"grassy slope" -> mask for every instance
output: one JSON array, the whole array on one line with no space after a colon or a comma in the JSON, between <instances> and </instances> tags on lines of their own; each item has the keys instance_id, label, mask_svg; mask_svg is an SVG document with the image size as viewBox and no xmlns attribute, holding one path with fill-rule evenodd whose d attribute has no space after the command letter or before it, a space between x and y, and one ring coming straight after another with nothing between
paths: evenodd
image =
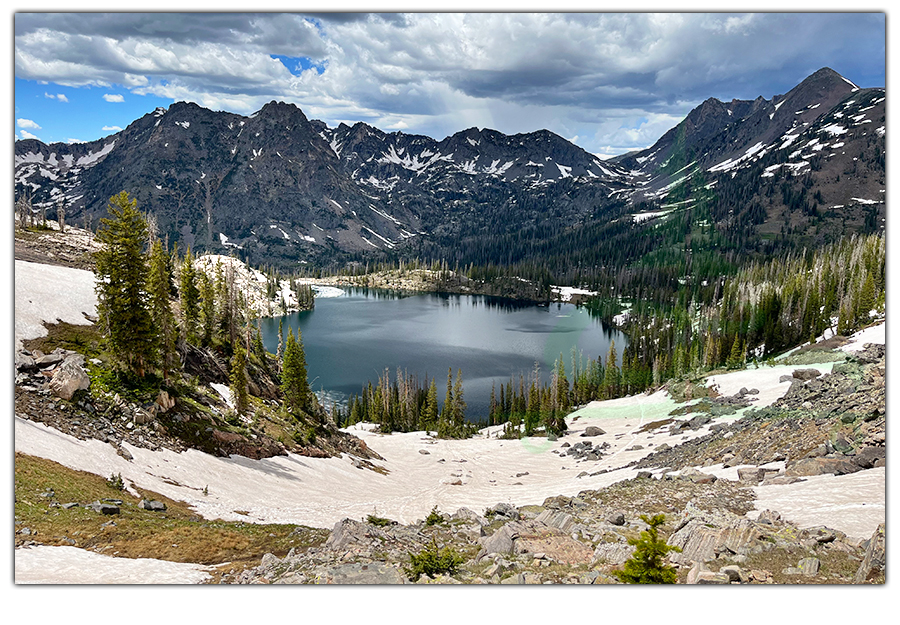
<instances>
[{"instance_id":1,"label":"grassy slope","mask_svg":"<svg viewBox=\"0 0 900 625\"><path fill-rule=\"evenodd\" d=\"M267 525L202 519L186 505L149 491L139 492L143 497L164 502L168 508L162 512L152 512L139 507L140 499L109 485L106 479L89 473L72 470L52 461L15 453L15 509L16 547L29 540L46 545L71 545L108 555L131 558L149 558L214 565L228 563L221 573L258 565L263 555L269 553L284 556L291 548L302 549L324 543L328 531L293 525ZM102 499L121 499L120 514L106 516L84 506ZM61 505L76 501L80 506L66 509ZM21 528L31 529L31 535L18 534ZM51 488L54 496L46 496Z\"/></svg>"}]
</instances>

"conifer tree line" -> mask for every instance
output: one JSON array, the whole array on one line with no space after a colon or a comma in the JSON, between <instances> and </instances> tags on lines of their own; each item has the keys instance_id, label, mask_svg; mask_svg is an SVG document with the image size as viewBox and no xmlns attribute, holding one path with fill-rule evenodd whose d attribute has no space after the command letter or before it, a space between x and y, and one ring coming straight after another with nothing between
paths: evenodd
<instances>
[{"instance_id":1,"label":"conifer tree line","mask_svg":"<svg viewBox=\"0 0 900 625\"><path fill-rule=\"evenodd\" d=\"M237 414L248 412L250 381L253 374L280 375L285 410L296 417L317 412L318 404L309 387L302 337L290 332L284 350L279 345L279 359L273 361L263 347L260 328L243 293L236 285L233 266L217 264L211 275L197 268L190 248L181 256L176 245L170 251L165 242L155 237L152 224L137 208L137 203L124 191L109 200L109 217L102 219L96 237L104 246L94 254L99 324L107 340L111 358L124 381L139 384L157 375L167 387L171 385L173 375L183 372L186 355L193 349L207 350L228 362L229 378Z\"/></svg>"},{"instance_id":2,"label":"conifer tree line","mask_svg":"<svg viewBox=\"0 0 900 625\"><path fill-rule=\"evenodd\" d=\"M688 304L664 307L643 302L635 302L624 330L631 340L624 359L638 375L637 388L647 379L646 370L652 371L651 386L670 378L714 368L740 368L750 361L762 361L778 353L822 336L826 329L845 336L869 323L872 311L884 311L886 291L886 255L884 234L851 236L817 250L792 253L764 262L752 263L731 278L720 280L716 290L722 294L714 303L706 304L693 301Z\"/></svg>"},{"instance_id":3,"label":"conifer tree line","mask_svg":"<svg viewBox=\"0 0 900 625\"><path fill-rule=\"evenodd\" d=\"M439 404L436 378L427 378L421 383L416 375L405 372L398 368L395 378L391 381L390 370L386 368L374 386L369 382L359 395L352 395L344 412L334 407L332 414L335 421L342 425L350 425L361 422L377 423L383 433L417 431L434 431L439 438L465 438L475 433L477 425L466 420L466 405L464 397L462 372L458 369L454 380L452 367L448 369L447 384L443 404Z\"/></svg>"}]
</instances>

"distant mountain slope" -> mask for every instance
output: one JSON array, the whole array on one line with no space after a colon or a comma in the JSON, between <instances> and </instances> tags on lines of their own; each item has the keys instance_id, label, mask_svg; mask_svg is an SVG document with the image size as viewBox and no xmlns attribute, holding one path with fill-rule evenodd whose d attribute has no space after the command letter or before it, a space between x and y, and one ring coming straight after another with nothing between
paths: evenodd
<instances>
[{"instance_id":1,"label":"distant mountain slope","mask_svg":"<svg viewBox=\"0 0 900 625\"><path fill-rule=\"evenodd\" d=\"M614 159L638 178L642 189L632 199L659 202L661 210L688 207L705 200L720 230L738 222L764 240L776 236L792 237L796 244L817 244L840 235L847 230L875 231L883 228L885 187L885 89L861 89L829 68L822 68L786 94L767 100L721 102L713 98L704 102L649 149Z\"/></svg>"},{"instance_id":2,"label":"distant mountain slope","mask_svg":"<svg viewBox=\"0 0 900 625\"><path fill-rule=\"evenodd\" d=\"M215 252L236 252L251 263L296 264L339 262L387 253L501 264L520 261L549 241L567 242L580 230L606 236L601 227L639 209L649 215L628 232L617 230L618 242L641 236L669 212L702 204L721 235L756 244L774 239L810 242L839 235L846 230L879 229L884 215L885 89L861 89L826 67L785 94L766 100L706 100L649 149L606 162L547 130L509 136L494 130L470 128L439 141L426 136L384 132L362 122L330 128L290 104L271 102L251 116L211 111L183 101L147 114L116 134L88 144L44 144L33 139L15 142L15 185L17 198L26 193L52 217L59 202L64 203L69 221L104 217L108 198L125 189L157 220L161 234L180 244ZM597 267L613 261L602 255L584 262ZM616 250L616 263L633 257ZM642 245L624 245L638 253Z\"/></svg>"},{"instance_id":3,"label":"distant mountain slope","mask_svg":"<svg viewBox=\"0 0 900 625\"><path fill-rule=\"evenodd\" d=\"M388 134L362 123L330 129L321 122L308 120L301 110L292 105L272 102L250 117L208 110L191 103L177 103L142 117L117 134L92 143L46 145L34 139L16 142L16 193L31 190L34 203L53 210L63 200L70 220L105 216L107 199L125 188L137 199L142 210L155 214L161 230L187 245L216 249L241 247L249 257L315 259L341 252L392 250L409 244L410 239L439 233L456 235L463 220L466 228L485 223L484 208L505 209L505 218L513 228L528 209L520 210L523 197L542 197L529 214L536 219L554 203L590 211L594 198L627 185L628 175L547 130L509 137L497 131L470 129L439 142L427 137L398 133ZM572 187L589 186L590 192L570 194ZM560 190L555 183L568 181Z\"/></svg>"}]
</instances>

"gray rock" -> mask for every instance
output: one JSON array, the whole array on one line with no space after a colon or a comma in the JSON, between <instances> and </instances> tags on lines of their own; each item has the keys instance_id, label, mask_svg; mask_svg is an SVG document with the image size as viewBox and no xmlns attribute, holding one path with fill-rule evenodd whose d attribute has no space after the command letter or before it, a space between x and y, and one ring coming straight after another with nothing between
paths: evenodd
<instances>
[{"instance_id":1,"label":"gray rock","mask_svg":"<svg viewBox=\"0 0 900 625\"><path fill-rule=\"evenodd\" d=\"M500 528L491 535L481 538L478 542L483 546L477 557L476 562L480 560L487 555L494 554L514 554L514 543L523 527L518 523L513 521Z\"/></svg>"},{"instance_id":2,"label":"gray rock","mask_svg":"<svg viewBox=\"0 0 900 625\"><path fill-rule=\"evenodd\" d=\"M153 414L147 410L140 408L136 408L134 412L134 418L133 420L136 425L142 425L153 422L155 418Z\"/></svg>"},{"instance_id":3,"label":"gray rock","mask_svg":"<svg viewBox=\"0 0 900 625\"><path fill-rule=\"evenodd\" d=\"M670 554L670 560L675 563L684 564L695 562L706 562L716 559L719 555L746 554L749 550L760 542L762 535L750 520L740 518L733 521L724 527L709 527L707 522L701 519L692 519L668 538L668 544L682 548L682 552Z\"/></svg>"},{"instance_id":4,"label":"gray rock","mask_svg":"<svg viewBox=\"0 0 900 625\"><path fill-rule=\"evenodd\" d=\"M779 512L766 509L760 513L756 522L768 524L773 524L776 522L781 521L781 516Z\"/></svg>"},{"instance_id":5,"label":"gray rock","mask_svg":"<svg viewBox=\"0 0 900 625\"><path fill-rule=\"evenodd\" d=\"M30 355L26 354L21 351L17 351L15 354L15 369L22 372L33 371L37 369L35 361Z\"/></svg>"},{"instance_id":6,"label":"gray rock","mask_svg":"<svg viewBox=\"0 0 900 625\"><path fill-rule=\"evenodd\" d=\"M827 474L842 475L857 472L862 468L850 460L845 458L837 458L817 457L815 458L805 458L797 460L786 467L785 472L785 476L789 477L810 476Z\"/></svg>"},{"instance_id":7,"label":"gray rock","mask_svg":"<svg viewBox=\"0 0 900 625\"><path fill-rule=\"evenodd\" d=\"M377 563L352 563L330 568L316 580L316 584L331 584L348 585L365 584L370 585L393 584L403 584L407 581L398 568L387 564Z\"/></svg>"},{"instance_id":8,"label":"gray rock","mask_svg":"<svg viewBox=\"0 0 900 625\"><path fill-rule=\"evenodd\" d=\"M812 557L808 557L799 561L797 568L799 568L802 575L809 577L817 575L820 567L820 562L818 558Z\"/></svg>"},{"instance_id":9,"label":"gray rock","mask_svg":"<svg viewBox=\"0 0 900 625\"><path fill-rule=\"evenodd\" d=\"M731 580L729 575L721 572L702 571L697 575L696 584L701 585L719 585L730 584Z\"/></svg>"},{"instance_id":10,"label":"gray rock","mask_svg":"<svg viewBox=\"0 0 900 625\"><path fill-rule=\"evenodd\" d=\"M618 526L624 526L626 521L625 520L625 516L623 512L619 511L611 514L608 516L607 521L613 525Z\"/></svg>"},{"instance_id":11,"label":"gray rock","mask_svg":"<svg viewBox=\"0 0 900 625\"><path fill-rule=\"evenodd\" d=\"M61 363L65 358L65 353L55 349L53 353L39 356L34 359L34 364L41 368L46 368Z\"/></svg>"},{"instance_id":12,"label":"gray rock","mask_svg":"<svg viewBox=\"0 0 900 625\"><path fill-rule=\"evenodd\" d=\"M560 530L568 534L576 523L573 517L565 512L549 510L544 510L535 520L538 522Z\"/></svg>"},{"instance_id":13,"label":"gray rock","mask_svg":"<svg viewBox=\"0 0 900 625\"><path fill-rule=\"evenodd\" d=\"M635 547L624 542L611 542L609 543L600 543L594 551L594 561L604 563L617 565L622 564L631 557L634 552Z\"/></svg>"},{"instance_id":14,"label":"gray rock","mask_svg":"<svg viewBox=\"0 0 900 625\"><path fill-rule=\"evenodd\" d=\"M418 453L424 455L430 455L430 452L424 449L420 449L419 451L418 449Z\"/></svg>"},{"instance_id":15,"label":"gray rock","mask_svg":"<svg viewBox=\"0 0 900 625\"><path fill-rule=\"evenodd\" d=\"M704 473L694 468L687 468L681 471L680 476L683 479L688 479L697 484L707 484L715 482L717 480L716 476Z\"/></svg>"},{"instance_id":16,"label":"gray rock","mask_svg":"<svg viewBox=\"0 0 900 625\"><path fill-rule=\"evenodd\" d=\"M867 446L859 450L853 459L853 462L862 468L867 469L875 467L877 462L885 459L885 447Z\"/></svg>"},{"instance_id":17,"label":"gray rock","mask_svg":"<svg viewBox=\"0 0 900 625\"><path fill-rule=\"evenodd\" d=\"M352 544L358 543L364 540L366 534L370 529L369 525L347 518L335 523L331 534L323 547L337 551L342 551Z\"/></svg>"},{"instance_id":18,"label":"gray rock","mask_svg":"<svg viewBox=\"0 0 900 625\"><path fill-rule=\"evenodd\" d=\"M764 470L758 467L754 467L752 468L742 468L737 471L739 481L753 484L761 482L765 474Z\"/></svg>"},{"instance_id":19,"label":"gray rock","mask_svg":"<svg viewBox=\"0 0 900 625\"><path fill-rule=\"evenodd\" d=\"M884 574L886 562L885 537L886 528L885 523L881 523L876 529L871 538L869 539L864 558L854 577L854 583L859 584L863 583L875 575Z\"/></svg>"},{"instance_id":20,"label":"gray rock","mask_svg":"<svg viewBox=\"0 0 900 625\"><path fill-rule=\"evenodd\" d=\"M721 568L719 572L728 575L730 582L746 583L749 581L749 577L738 565L728 565Z\"/></svg>"},{"instance_id":21,"label":"gray rock","mask_svg":"<svg viewBox=\"0 0 900 625\"><path fill-rule=\"evenodd\" d=\"M526 583L524 573L517 573L512 575L501 580L499 583L503 585L520 585Z\"/></svg>"},{"instance_id":22,"label":"gray rock","mask_svg":"<svg viewBox=\"0 0 900 625\"><path fill-rule=\"evenodd\" d=\"M70 359L66 359L55 372L53 377L49 384L49 390L56 396L68 401L71 400L75 393L80 390L85 390L89 388L91 382L90 378L75 358Z\"/></svg>"},{"instance_id":23,"label":"gray rock","mask_svg":"<svg viewBox=\"0 0 900 625\"><path fill-rule=\"evenodd\" d=\"M795 369L792 374L793 378L800 380L811 380L819 377L822 374L816 369L808 368L806 369Z\"/></svg>"},{"instance_id":24,"label":"gray rock","mask_svg":"<svg viewBox=\"0 0 900 625\"><path fill-rule=\"evenodd\" d=\"M459 509L451 516L451 520L460 520L477 523L481 526L485 526L489 524L488 520L470 509L464 507Z\"/></svg>"},{"instance_id":25,"label":"gray rock","mask_svg":"<svg viewBox=\"0 0 900 625\"><path fill-rule=\"evenodd\" d=\"M586 437L590 437L601 436L605 434L606 432L600 428L596 426L587 426L581 436Z\"/></svg>"},{"instance_id":26,"label":"gray rock","mask_svg":"<svg viewBox=\"0 0 900 625\"><path fill-rule=\"evenodd\" d=\"M506 517L513 520L518 520L520 517L518 510L510 504L506 503L498 503L491 509L497 514Z\"/></svg>"},{"instance_id":27,"label":"gray rock","mask_svg":"<svg viewBox=\"0 0 900 625\"><path fill-rule=\"evenodd\" d=\"M175 407L176 402L174 398L170 397L165 390L160 390L159 395L155 401L157 407L155 412L164 413Z\"/></svg>"},{"instance_id":28,"label":"gray rock","mask_svg":"<svg viewBox=\"0 0 900 625\"><path fill-rule=\"evenodd\" d=\"M139 504L140 508L151 511L165 511L167 508L165 503L157 500L149 500L143 499Z\"/></svg>"},{"instance_id":29,"label":"gray rock","mask_svg":"<svg viewBox=\"0 0 900 625\"><path fill-rule=\"evenodd\" d=\"M119 506L114 504L96 501L86 506L86 507L105 515L112 515L119 514L120 510Z\"/></svg>"}]
</instances>

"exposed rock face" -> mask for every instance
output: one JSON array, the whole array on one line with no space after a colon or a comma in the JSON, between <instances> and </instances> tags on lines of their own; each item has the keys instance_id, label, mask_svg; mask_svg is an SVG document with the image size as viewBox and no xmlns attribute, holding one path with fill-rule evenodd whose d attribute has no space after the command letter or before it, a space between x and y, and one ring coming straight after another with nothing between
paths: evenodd
<instances>
[{"instance_id":1,"label":"exposed rock face","mask_svg":"<svg viewBox=\"0 0 900 625\"><path fill-rule=\"evenodd\" d=\"M684 551L670 553L666 559L677 568L681 582L703 584L849 583L845 560L862 560L868 547L873 568L884 561L883 543L875 539L860 547L840 532L823 526L802 530L782 520L777 511L766 510L754 521L743 516L752 506L752 489L749 485L723 480L700 484L685 478L674 477L657 480L631 479L597 491L583 491L575 497L556 496L545 500L544 505L516 508L500 503L486 520L467 508L443 517L445 522L429 526L423 522L377 526L348 518L336 523L324 546L278 558L267 555L260 567L240 573L233 581L248 583L396 583L397 570L405 576L410 555L434 544L452 549L464 559L456 573L405 582L521 584L528 583L616 583L611 574L633 554L635 547L626 542L648 527L638 517L668 509L660 537ZM628 519L618 526L619 515ZM786 557L792 566L783 568Z\"/></svg>"},{"instance_id":2,"label":"exposed rock face","mask_svg":"<svg viewBox=\"0 0 900 625\"><path fill-rule=\"evenodd\" d=\"M831 373L803 381L796 379L783 397L768 407L750 411L742 418L729 424L713 425L710 433L666 450L660 449L635 464L637 468L666 466L674 469L723 462L727 467L742 464L760 465L778 461L786 461L785 473L788 478L827 473L846 473L883 465L885 444L885 346L873 344L860 352L846 355L844 362L835 364ZM773 478L766 474L763 479L767 481ZM746 471L748 480L752 472Z\"/></svg>"},{"instance_id":3,"label":"exposed rock face","mask_svg":"<svg viewBox=\"0 0 900 625\"><path fill-rule=\"evenodd\" d=\"M49 388L56 396L66 400L71 400L76 392L80 390L87 390L90 386L91 380L87 373L83 367L84 359L82 355L68 356L55 371L52 379L49 384Z\"/></svg>"},{"instance_id":4,"label":"exposed rock face","mask_svg":"<svg viewBox=\"0 0 900 625\"><path fill-rule=\"evenodd\" d=\"M707 562L726 555L745 555L754 547L758 545L763 536L756 524L746 519L735 519L724 527L709 527L709 523L698 520L690 521L669 538L668 544L682 548L681 553L671 553L670 561L682 564L688 564L692 562Z\"/></svg>"},{"instance_id":5,"label":"exposed rock face","mask_svg":"<svg viewBox=\"0 0 900 625\"><path fill-rule=\"evenodd\" d=\"M881 576L883 578L885 574L886 562L885 537L886 531L886 527L883 522L878 527L868 542L864 558L854 578L854 583L862 583L875 577Z\"/></svg>"}]
</instances>

